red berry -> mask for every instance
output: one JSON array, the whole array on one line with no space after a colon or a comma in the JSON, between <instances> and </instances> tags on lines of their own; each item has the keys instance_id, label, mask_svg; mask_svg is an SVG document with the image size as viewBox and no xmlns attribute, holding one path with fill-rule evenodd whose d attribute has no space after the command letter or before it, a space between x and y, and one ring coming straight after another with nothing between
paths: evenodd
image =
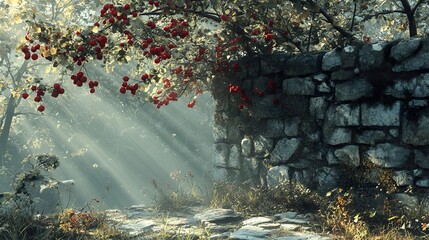
<instances>
[{"instance_id":1,"label":"red berry","mask_svg":"<svg viewBox=\"0 0 429 240\"><path fill-rule=\"evenodd\" d=\"M95 89L94 88L90 88L90 93L94 93L95 91Z\"/></svg>"},{"instance_id":2,"label":"red berry","mask_svg":"<svg viewBox=\"0 0 429 240\"><path fill-rule=\"evenodd\" d=\"M32 54L31 57L32 60L37 60L38 59L38 55L36 54Z\"/></svg>"},{"instance_id":3,"label":"red berry","mask_svg":"<svg viewBox=\"0 0 429 240\"><path fill-rule=\"evenodd\" d=\"M96 41L93 39L92 38L89 42L89 45L94 46L96 45Z\"/></svg>"},{"instance_id":4,"label":"red berry","mask_svg":"<svg viewBox=\"0 0 429 240\"><path fill-rule=\"evenodd\" d=\"M135 10L132 14L133 17L137 17L138 15L138 14Z\"/></svg>"},{"instance_id":5,"label":"red berry","mask_svg":"<svg viewBox=\"0 0 429 240\"><path fill-rule=\"evenodd\" d=\"M84 51L84 46L83 45L79 45L77 49L79 51Z\"/></svg>"},{"instance_id":6,"label":"red berry","mask_svg":"<svg viewBox=\"0 0 429 240\"><path fill-rule=\"evenodd\" d=\"M223 14L220 16L220 19L223 21L228 21L228 17L229 18L227 15Z\"/></svg>"},{"instance_id":7,"label":"red berry","mask_svg":"<svg viewBox=\"0 0 429 240\"><path fill-rule=\"evenodd\" d=\"M36 102L40 102L42 100L41 96L38 95L34 97L34 101Z\"/></svg>"},{"instance_id":8,"label":"red berry","mask_svg":"<svg viewBox=\"0 0 429 240\"><path fill-rule=\"evenodd\" d=\"M32 91L36 91L37 89L37 88L34 84L31 88Z\"/></svg>"},{"instance_id":9,"label":"red berry","mask_svg":"<svg viewBox=\"0 0 429 240\"><path fill-rule=\"evenodd\" d=\"M126 81L124 82L129 81L129 77L128 76L124 76L123 79L123 81Z\"/></svg>"},{"instance_id":10,"label":"red berry","mask_svg":"<svg viewBox=\"0 0 429 240\"><path fill-rule=\"evenodd\" d=\"M45 109L46 108L42 105L41 105L36 109L40 112L43 112Z\"/></svg>"},{"instance_id":11,"label":"red berry","mask_svg":"<svg viewBox=\"0 0 429 240\"><path fill-rule=\"evenodd\" d=\"M27 99L29 96L29 94L25 92L21 94L22 98Z\"/></svg>"},{"instance_id":12,"label":"red berry","mask_svg":"<svg viewBox=\"0 0 429 240\"><path fill-rule=\"evenodd\" d=\"M121 87L119 91L121 92L119 93L125 94L126 92L126 88L125 87Z\"/></svg>"},{"instance_id":13,"label":"red berry","mask_svg":"<svg viewBox=\"0 0 429 240\"><path fill-rule=\"evenodd\" d=\"M239 107L239 109L243 109L244 108L244 104L240 104Z\"/></svg>"},{"instance_id":14,"label":"red berry","mask_svg":"<svg viewBox=\"0 0 429 240\"><path fill-rule=\"evenodd\" d=\"M55 83L53 86L54 89L56 90L60 90L61 89L61 85L59 83Z\"/></svg>"},{"instance_id":15,"label":"red berry","mask_svg":"<svg viewBox=\"0 0 429 240\"><path fill-rule=\"evenodd\" d=\"M84 73L80 71L80 72L77 73L77 77L80 78L82 78L84 75Z\"/></svg>"},{"instance_id":16,"label":"red berry","mask_svg":"<svg viewBox=\"0 0 429 240\"><path fill-rule=\"evenodd\" d=\"M126 4L123 6L124 10L129 10L130 8L130 4Z\"/></svg>"},{"instance_id":17,"label":"red berry","mask_svg":"<svg viewBox=\"0 0 429 240\"><path fill-rule=\"evenodd\" d=\"M29 60L31 57L31 53L29 52L25 52L25 57L24 55L25 60Z\"/></svg>"},{"instance_id":18,"label":"red berry","mask_svg":"<svg viewBox=\"0 0 429 240\"><path fill-rule=\"evenodd\" d=\"M114 17L110 17L109 20L110 23L114 23L115 21Z\"/></svg>"}]
</instances>

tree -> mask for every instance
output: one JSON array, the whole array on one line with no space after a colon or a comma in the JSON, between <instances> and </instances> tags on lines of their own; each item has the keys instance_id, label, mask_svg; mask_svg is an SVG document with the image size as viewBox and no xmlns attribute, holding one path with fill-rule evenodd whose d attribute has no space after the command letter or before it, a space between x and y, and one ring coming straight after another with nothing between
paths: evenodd
<instances>
[{"instance_id":1,"label":"tree","mask_svg":"<svg viewBox=\"0 0 429 240\"><path fill-rule=\"evenodd\" d=\"M158 108L176 100L183 95L190 95L189 107L193 107L197 96L204 91L210 91L213 83L219 76L231 74L246 66L240 66L239 59L245 56L252 56L277 52L305 52L338 47L381 39L386 40L402 37L407 28L410 37L419 34L418 29L426 28L428 4L423 0L412 1L404 0L375 2L366 0L288 0L149 0L132 0L107 3L100 10L98 20L91 26L74 25L62 26L35 19L28 19L29 26L26 41L19 46L26 59L38 59L43 58L51 62L53 67L62 67L63 71L69 74L71 81L79 87L87 86L92 94L101 80L96 80L87 76L86 68L90 62L97 62L105 67L106 71L114 71L116 64L129 63L129 74L118 80L119 92L123 94L129 93L133 94L142 93ZM29 93L23 93L24 99L33 92L36 102L42 101L46 91L56 98L63 92L61 83L70 79L58 79L54 82L34 82ZM243 108L251 102L238 83L231 77L231 84L224 90L239 94L241 103L238 107ZM39 105L38 110L43 113L45 106ZM262 96L264 94L255 88L256 93Z\"/></svg>"},{"instance_id":2,"label":"tree","mask_svg":"<svg viewBox=\"0 0 429 240\"><path fill-rule=\"evenodd\" d=\"M65 2L52 0L22 1L13 0L0 1L0 22L2 27L0 29L0 41L1 45L0 52L0 94L0 133L0 159L3 159L13 124L16 117L22 114L29 114L16 112L16 110L21 101L20 94L33 83L44 79L37 71L42 67L46 67L47 63L24 61L21 56L16 54L16 43L20 41L25 34L25 21L32 19L38 19L44 21L48 21L59 26L65 26L65 24L88 21L88 17L85 18L85 9L89 6L95 6L94 1L79 1L77 4L70 1ZM81 17L74 20L64 21L80 14ZM25 93L22 97L26 98Z\"/></svg>"}]
</instances>

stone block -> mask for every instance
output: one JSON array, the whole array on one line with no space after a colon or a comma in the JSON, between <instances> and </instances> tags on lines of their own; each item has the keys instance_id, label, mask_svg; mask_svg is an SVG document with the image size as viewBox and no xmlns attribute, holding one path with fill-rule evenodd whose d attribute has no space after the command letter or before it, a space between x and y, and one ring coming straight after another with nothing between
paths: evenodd
<instances>
[{"instance_id":1,"label":"stone block","mask_svg":"<svg viewBox=\"0 0 429 240\"><path fill-rule=\"evenodd\" d=\"M216 143L214 144L213 163L215 165L213 166L226 168L228 165L228 161L230 145L225 143Z\"/></svg>"},{"instance_id":2,"label":"stone block","mask_svg":"<svg viewBox=\"0 0 429 240\"><path fill-rule=\"evenodd\" d=\"M294 78L290 78L286 79L283 80L283 93L287 95L314 95L315 91L315 85L310 77L303 78L299 78L295 77Z\"/></svg>"},{"instance_id":3,"label":"stone block","mask_svg":"<svg viewBox=\"0 0 429 240\"><path fill-rule=\"evenodd\" d=\"M358 78L360 79L356 79L340 83L335 86L335 96L338 101L352 101L357 100L364 97L368 97L372 96L373 87L367 80L363 78Z\"/></svg>"},{"instance_id":4,"label":"stone block","mask_svg":"<svg viewBox=\"0 0 429 240\"><path fill-rule=\"evenodd\" d=\"M291 55L283 53L277 53L279 54L273 53L275 54L268 54L261 57L261 63L260 68L261 72L263 75L267 75L282 72L287 65L286 65L289 61Z\"/></svg>"},{"instance_id":5,"label":"stone block","mask_svg":"<svg viewBox=\"0 0 429 240\"><path fill-rule=\"evenodd\" d=\"M415 164L421 168L428 169L429 169L429 149L421 149L417 150L414 150L415 160Z\"/></svg>"},{"instance_id":6,"label":"stone block","mask_svg":"<svg viewBox=\"0 0 429 240\"><path fill-rule=\"evenodd\" d=\"M353 140L357 143L363 144L367 144L374 145L375 143L379 143L385 140L386 140L386 135L383 131L379 130L364 130L355 134L355 140Z\"/></svg>"},{"instance_id":7,"label":"stone block","mask_svg":"<svg viewBox=\"0 0 429 240\"><path fill-rule=\"evenodd\" d=\"M429 108L421 111L410 113L405 113L402 119L403 124L402 127L402 142L416 146L429 145Z\"/></svg>"},{"instance_id":8,"label":"stone block","mask_svg":"<svg viewBox=\"0 0 429 240\"><path fill-rule=\"evenodd\" d=\"M322 167L316 171L316 180L318 184L318 190L321 191L328 191L338 186L339 176L338 170L336 168L332 167Z\"/></svg>"},{"instance_id":9,"label":"stone block","mask_svg":"<svg viewBox=\"0 0 429 240\"><path fill-rule=\"evenodd\" d=\"M410 80L399 80L395 81L394 85L388 87L385 91L385 95L390 96L397 98L407 99L411 97L420 98L424 98L429 97L429 73L425 73L427 74L422 74Z\"/></svg>"},{"instance_id":10,"label":"stone block","mask_svg":"<svg viewBox=\"0 0 429 240\"><path fill-rule=\"evenodd\" d=\"M328 83L324 82L322 82L317 85L317 90L321 93L330 93L332 92L332 88L331 87Z\"/></svg>"},{"instance_id":11,"label":"stone block","mask_svg":"<svg viewBox=\"0 0 429 240\"><path fill-rule=\"evenodd\" d=\"M260 76L258 77L253 79L253 85L254 89L258 88L261 92L266 93L270 91L271 91L269 87L268 81L269 83L269 78L268 78L264 76Z\"/></svg>"},{"instance_id":12,"label":"stone block","mask_svg":"<svg viewBox=\"0 0 429 240\"><path fill-rule=\"evenodd\" d=\"M294 95L290 95L292 96L286 96L284 100L284 109L286 116L293 117L302 117L306 115L307 115L309 108L309 103L308 97L304 96Z\"/></svg>"},{"instance_id":13,"label":"stone block","mask_svg":"<svg viewBox=\"0 0 429 240\"><path fill-rule=\"evenodd\" d=\"M282 138L284 139L279 140L274 149L271 153L271 156L270 163L274 164L285 163L290 161L293 155L297 152L299 148L301 143L301 139L295 138Z\"/></svg>"},{"instance_id":14,"label":"stone block","mask_svg":"<svg viewBox=\"0 0 429 240\"><path fill-rule=\"evenodd\" d=\"M264 135L268 137L280 137L284 135L284 121L280 119L268 119L265 125Z\"/></svg>"},{"instance_id":15,"label":"stone block","mask_svg":"<svg viewBox=\"0 0 429 240\"><path fill-rule=\"evenodd\" d=\"M384 63L385 59L384 59L386 48L387 43L385 42L378 42L376 43L364 45L361 49L359 53L359 58L360 68L364 71L376 69L378 68Z\"/></svg>"},{"instance_id":16,"label":"stone block","mask_svg":"<svg viewBox=\"0 0 429 240\"><path fill-rule=\"evenodd\" d=\"M429 188L429 178L425 178L423 179L417 180L416 183L417 186L425 188Z\"/></svg>"},{"instance_id":17,"label":"stone block","mask_svg":"<svg viewBox=\"0 0 429 240\"><path fill-rule=\"evenodd\" d=\"M325 126L323 130L324 141L326 144L333 145L337 145L351 143L352 133L351 129L343 128L327 127Z\"/></svg>"},{"instance_id":18,"label":"stone block","mask_svg":"<svg viewBox=\"0 0 429 240\"><path fill-rule=\"evenodd\" d=\"M250 157L252 155L253 151L253 142L250 138L246 137L242 139L241 143L241 147L243 156L248 157Z\"/></svg>"},{"instance_id":19,"label":"stone block","mask_svg":"<svg viewBox=\"0 0 429 240\"><path fill-rule=\"evenodd\" d=\"M265 154L272 151L273 147L274 144L273 139L260 135L259 135L254 138L254 149L256 154Z\"/></svg>"},{"instance_id":20,"label":"stone block","mask_svg":"<svg viewBox=\"0 0 429 240\"><path fill-rule=\"evenodd\" d=\"M401 105L399 101L389 105L380 103L372 105L366 104L362 104L361 108L362 126L400 126L400 113Z\"/></svg>"},{"instance_id":21,"label":"stone block","mask_svg":"<svg viewBox=\"0 0 429 240\"><path fill-rule=\"evenodd\" d=\"M376 165L380 167L387 168L397 168L405 166L408 160L410 155L410 151L404 147L398 146L388 143L384 143L382 144L378 144L374 146L369 147L365 154L368 160L369 160Z\"/></svg>"},{"instance_id":22,"label":"stone block","mask_svg":"<svg viewBox=\"0 0 429 240\"><path fill-rule=\"evenodd\" d=\"M334 152L335 157L337 158L339 162L345 165L353 167L358 167L360 164L360 160L359 147L356 145L348 145L344 147L335 151Z\"/></svg>"},{"instance_id":23,"label":"stone block","mask_svg":"<svg viewBox=\"0 0 429 240\"><path fill-rule=\"evenodd\" d=\"M214 181L222 181L227 180L228 176L228 172L226 168L218 167L214 167L212 171L212 176Z\"/></svg>"},{"instance_id":24,"label":"stone block","mask_svg":"<svg viewBox=\"0 0 429 240\"><path fill-rule=\"evenodd\" d=\"M429 69L429 61L426 60L429 59L429 38L426 38L421 40L421 46L417 52L417 53L409 57L398 63L393 66L392 70L396 72L402 72L418 70Z\"/></svg>"},{"instance_id":25,"label":"stone block","mask_svg":"<svg viewBox=\"0 0 429 240\"><path fill-rule=\"evenodd\" d=\"M227 127L222 125L215 124L213 127L213 134L214 142L221 142L226 140L227 138Z\"/></svg>"},{"instance_id":26,"label":"stone block","mask_svg":"<svg viewBox=\"0 0 429 240\"><path fill-rule=\"evenodd\" d=\"M403 170L399 171L394 171L393 174L392 178L395 182L397 186L409 186L413 185L414 181L414 178L411 171Z\"/></svg>"},{"instance_id":27,"label":"stone block","mask_svg":"<svg viewBox=\"0 0 429 240\"><path fill-rule=\"evenodd\" d=\"M230 149L229 152L229 156L228 167L230 168L239 169L241 165L241 149L239 145L233 144Z\"/></svg>"},{"instance_id":28,"label":"stone block","mask_svg":"<svg viewBox=\"0 0 429 240\"><path fill-rule=\"evenodd\" d=\"M324 74L325 73L322 73L318 74L314 76L313 75L313 79L319 82L322 82L327 80L328 79L328 75Z\"/></svg>"},{"instance_id":29,"label":"stone block","mask_svg":"<svg viewBox=\"0 0 429 240\"><path fill-rule=\"evenodd\" d=\"M356 61L358 52L356 47L348 45L349 46L344 47L344 48L341 53L341 67L344 68L352 68L356 66Z\"/></svg>"},{"instance_id":30,"label":"stone block","mask_svg":"<svg viewBox=\"0 0 429 240\"><path fill-rule=\"evenodd\" d=\"M355 70L347 70L341 69L331 73L331 80L336 81L341 81L353 79L356 75L357 74L353 71Z\"/></svg>"},{"instance_id":31,"label":"stone block","mask_svg":"<svg viewBox=\"0 0 429 240\"><path fill-rule=\"evenodd\" d=\"M349 104L339 104L335 109L335 116L334 120L336 126L357 126L361 123L359 118L360 114L360 109L359 105Z\"/></svg>"},{"instance_id":32,"label":"stone block","mask_svg":"<svg viewBox=\"0 0 429 240\"><path fill-rule=\"evenodd\" d=\"M321 68L322 58L324 54L323 52L318 52L316 53L305 53L291 58L287 61L286 66L284 70L284 75L289 76L303 76L321 72Z\"/></svg>"},{"instance_id":33,"label":"stone block","mask_svg":"<svg viewBox=\"0 0 429 240\"><path fill-rule=\"evenodd\" d=\"M339 49L335 49L330 51L325 54L324 55L322 59L322 70L325 71L333 71L339 69L341 65L341 50Z\"/></svg>"},{"instance_id":34,"label":"stone block","mask_svg":"<svg viewBox=\"0 0 429 240\"><path fill-rule=\"evenodd\" d=\"M291 178L290 171L289 167L285 166L274 166L276 167L271 167L267 172L267 183L268 187L273 188L282 184L287 184L290 182Z\"/></svg>"},{"instance_id":35,"label":"stone block","mask_svg":"<svg viewBox=\"0 0 429 240\"><path fill-rule=\"evenodd\" d=\"M284 134L289 137L295 137L298 135L300 122L301 122L301 118L297 117L293 117L295 118L285 118L284 123Z\"/></svg>"},{"instance_id":36,"label":"stone block","mask_svg":"<svg viewBox=\"0 0 429 240\"><path fill-rule=\"evenodd\" d=\"M317 97L313 98L310 98L309 111L311 116L315 119L325 119L325 114L327 107L327 103L325 97Z\"/></svg>"},{"instance_id":37,"label":"stone block","mask_svg":"<svg viewBox=\"0 0 429 240\"><path fill-rule=\"evenodd\" d=\"M262 118L279 118L284 116L288 112L285 112L285 108L282 104L278 105L273 104L274 99L276 98L282 100L282 96L280 94L278 95L267 95L261 98L258 98L258 101L254 101L253 100L252 105L250 110L253 117L257 119ZM287 109L290 110L291 112L291 109Z\"/></svg>"},{"instance_id":38,"label":"stone block","mask_svg":"<svg viewBox=\"0 0 429 240\"><path fill-rule=\"evenodd\" d=\"M411 56L420 48L421 44L421 38L413 37L415 38L411 38L402 40L391 48L390 58L397 62L398 62L402 61Z\"/></svg>"}]
</instances>

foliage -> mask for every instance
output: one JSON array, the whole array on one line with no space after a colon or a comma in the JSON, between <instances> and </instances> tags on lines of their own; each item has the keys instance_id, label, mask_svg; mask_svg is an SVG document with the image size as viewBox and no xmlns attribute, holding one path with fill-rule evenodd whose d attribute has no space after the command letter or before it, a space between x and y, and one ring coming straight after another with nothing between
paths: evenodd
<instances>
[{"instance_id":1,"label":"foliage","mask_svg":"<svg viewBox=\"0 0 429 240\"><path fill-rule=\"evenodd\" d=\"M181 171L176 171L171 173L170 174L170 178L177 183L176 187L168 185L162 185L155 179L151 180L153 185L158 194L155 196L154 205L155 209L162 212L174 212L178 211L183 210L189 207L196 206L204 204L205 198L204 194L201 188L195 182L191 171L183 175L182 175Z\"/></svg>"},{"instance_id":2,"label":"foliage","mask_svg":"<svg viewBox=\"0 0 429 240\"><path fill-rule=\"evenodd\" d=\"M79 87L87 85L92 94L102 80L86 74L86 67L91 62L97 62L106 68L106 72L113 71L118 64L129 63L129 74L118 80L119 92L124 94L128 92L134 95L141 92L158 107L166 105L185 94L190 95L191 99L188 106L193 107L197 96L203 91L211 90L211 83L220 76L231 74L247 66L240 66L237 60L244 56L251 56L279 51L300 52L324 49L370 41L379 38L386 40L399 37L408 29L410 37L418 34L417 29L425 28L427 4L422 0L410 2L408 0L386 1L377 4L364 0L357 1L269 0L262 1L250 0L211 1L177 0L149 1L131 0L104 4L99 12L99 17L94 17L91 26L79 24L60 25L47 22L39 18L37 11L30 18L27 13L28 31L24 41L18 47L26 59L37 60L41 57L51 62L53 67L62 66L64 71L71 75L72 82ZM37 102L43 101L46 91L56 98L63 92L61 83L69 80L62 78L53 83L35 82L23 97L27 98L29 93L35 92ZM238 88L239 84L231 81L231 86L240 93L240 97L245 104L250 104L245 92ZM70 16L76 20L79 14ZM39 107L39 111L44 111L44 107Z\"/></svg>"}]
</instances>

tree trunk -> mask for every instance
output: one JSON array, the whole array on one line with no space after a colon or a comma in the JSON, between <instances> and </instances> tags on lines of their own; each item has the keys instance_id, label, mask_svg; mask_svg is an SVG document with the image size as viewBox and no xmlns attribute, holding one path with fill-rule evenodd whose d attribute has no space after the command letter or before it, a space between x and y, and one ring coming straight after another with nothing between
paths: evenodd
<instances>
[{"instance_id":1,"label":"tree trunk","mask_svg":"<svg viewBox=\"0 0 429 240\"><path fill-rule=\"evenodd\" d=\"M2 127L2 131L0 137L0 159L3 163L4 159L4 154L6 153L6 149L9 137L12 124L12 122L15 112L15 110L17 106L16 99L11 95L9 98L7 106L6 115L4 123Z\"/></svg>"}]
</instances>

